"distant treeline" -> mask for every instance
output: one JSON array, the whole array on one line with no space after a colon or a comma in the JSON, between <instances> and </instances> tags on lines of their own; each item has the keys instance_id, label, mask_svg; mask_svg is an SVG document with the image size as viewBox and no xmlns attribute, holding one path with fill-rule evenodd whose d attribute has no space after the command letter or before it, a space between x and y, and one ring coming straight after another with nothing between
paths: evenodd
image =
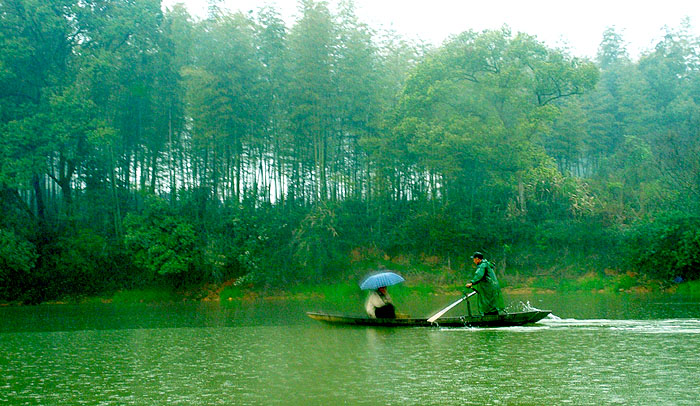
<instances>
[{"instance_id":1,"label":"distant treeline","mask_svg":"<svg viewBox=\"0 0 700 406\"><path fill-rule=\"evenodd\" d=\"M462 32L438 47L407 41L390 32L375 31L356 17L351 0L332 7L322 1L300 0L298 19L289 28L275 9L266 7L249 14L221 12L212 6L206 19L193 19L181 5L163 12L158 0L10 0L0 5L0 300L39 301L69 295L95 294L155 286L183 288L240 278L258 285L286 285L347 277L353 261L421 260L437 267L462 267L473 250L482 250L501 265L501 272L559 270L562 275L608 269L629 270L656 278L699 278L700 264L700 38L690 35L689 22L670 30L636 61L628 56L623 37L613 29L605 31L594 62L542 44L536 37L508 29Z\"/></svg>"}]
</instances>

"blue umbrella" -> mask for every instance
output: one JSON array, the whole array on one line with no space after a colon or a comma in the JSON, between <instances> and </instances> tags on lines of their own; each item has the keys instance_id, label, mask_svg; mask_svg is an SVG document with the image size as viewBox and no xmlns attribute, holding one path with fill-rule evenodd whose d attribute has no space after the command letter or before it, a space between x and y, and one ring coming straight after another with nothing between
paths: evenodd
<instances>
[{"instance_id":1,"label":"blue umbrella","mask_svg":"<svg viewBox=\"0 0 700 406\"><path fill-rule=\"evenodd\" d=\"M379 288L394 285L403 282L404 278L397 274L393 272L383 272L375 274L369 276L362 281L359 287L364 290L375 290Z\"/></svg>"}]
</instances>

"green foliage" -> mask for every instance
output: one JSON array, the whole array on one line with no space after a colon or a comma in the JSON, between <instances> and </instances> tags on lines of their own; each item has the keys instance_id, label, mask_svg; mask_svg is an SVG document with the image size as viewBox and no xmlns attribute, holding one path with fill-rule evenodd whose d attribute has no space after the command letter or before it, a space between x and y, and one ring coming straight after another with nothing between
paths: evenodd
<instances>
[{"instance_id":1,"label":"green foliage","mask_svg":"<svg viewBox=\"0 0 700 406\"><path fill-rule=\"evenodd\" d=\"M637 285L639 281L631 275L627 274L623 274L616 277L614 281L614 288L613 286L614 291L620 291L627 290Z\"/></svg>"},{"instance_id":2,"label":"green foliage","mask_svg":"<svg viewBox=\"0 0 700 406\"><path fill-rule=\"evenodd\" d=\"M19 236L11 230L0 228L0 299L7 300L14 299L19 296L23 288L36 264L38 257L35 245Z\"/></svg>"},{"instance_id":3,"label":"green foliage","mask_svg":"<svg viewBox=\"0 0 700 406\"><path fill-rule=\"evenodd\" d=\"M325 204L319 204L310 211L294 231L293 240L294 251L293 258L300 268L306 270L307 274L302 276L302 280L307 279L313 281L318 281L337 274L347 265L347 259L343 258L349 251L343 245L337 223L336 208Z\"/></svg>"},{"instance_id":4,"label":"green foliage","mask_svg":"<svg viewBox=\"0 0 700 406\"><path fill-rule=\"evenodd\" d=\"M390 293L394 301L398 303L403 302L407 302L409 297L413 297L424 298L430 295L435 293L435 285L417 284L403 284L397 285L390 288Z\"/></svg>"},{"instance_id":5,"label":"green foliage","mask_svg":"<svg viewBox=\"0 0 700 406\"><path fill-rule=\"evenodd\" d=\"M61 298L65 295L76 295L95 294L112 292L129 282L129 273L124 271L128 269L124 253L119 242L111 241L88 226L83 225L79 227L68 227L56 231L46 243L40 245L41 259L40 267L35 274L35 283L42 289L35 294L41 295L41 299L56 299Z\"/></svg>"},{"instance_id":6,"label":"green foliage","mask_svg":"<svg viewBox=\"0 0 700 406\"><path fill-rule=\"evenodd\" d=\"M373 30L357 18L352 2L341 2L335 13L326 1L302 0L297 21L288 28L275 8L267 7L255 14L227 13L215 8L207 19L195 20L179 5L164 14L158 1L106 1L20 0L0 3L0 241L0 270L5 296L47 298L148 287L242 280L264 287L336 280L359 270L351 254L358 247L376 252L373 262L392 262L417 273L452 267L464 268L469 251L484 250L509 269L529 276L537 270L586 264L585 270L630 267L648 277L697 279L700 154L700 66L695 38L687 22L665 35L635 62L630 59L621 36L611 28L603 34L597 65L508 28L463 32L435 48L417 45L392 34ZM628 289L632 276L561 282L566 289ZM533 281L541 287L555 287L557 279ZM443 280L455 279L450 268Z\"/></svg>"},{"instance_id":7,"label":"green foliage","mask_svg":"<svg viewBox=\"0 0 700 406\"><path fill-rule=\"evenodd\" d=\"M36 249L30 242L23 239L10 230L0 229L0 269L6 272L23 272L28 273L35 265L37 258Z\"/></svg>"},{"instance_id":8,"label":"green foliage","mask_svg":"<svg viewBox=\"0 0 700 406\"><path fill-rule=\"evenodd\" d=\"M581 275L569 273L560 277L550 276L542 276L529 278L525 286L543 289L565 292L590 292L597 291L616 292L625 291L643 284L645 278L627 273L606 275L608 274L589 271Z\"/></svg>"},{"instance_id":9,"label":"green foliage","mask_svg":"<svg viewBox=\"0 0 700 406\"><path fill-rule=\"evenodd\" d=\"M112 302L118 304L154 303L165 303L175 301L177 296L172 293L172 291L163 289L136 289L138 290L118 291L112 297Z\"/></svg>"},{"instance_id":10,"label":"green foliage","mask_svg":"<svg viewBox=\"0 0 700 406\"><path fill-rule=\"evenodd\" d=\"M357 282L343 282L345 283L320 284L300 284L295 286L290 289L291 295L298 295L302 297L322 297L325 302L336 304L341 304L350 302L361 303L364 299L366 292L360 290Z\"/></svg>"},{"instance_id":11,"label":"green foliage","mask_svg":"<svg viewBox=\"0 0 700 406\"><path fill-rule=\"evenodd\" d=\"M197 237L193 226L180 218L168 207L167 203L160 198L149 196L146 200L143 214L130 213L124 220L124 227L125 231L124 242L126 247L133 257L134 264L143 270L147 281L155 282L160 277L168 277L172 280L198 279L196 274L197 266L201 264L197 241Z\"/></svg>"},{"instance_id":12,"label":"green foliage","mask_svg":"<svg viewBox=\"0 0 700 406\"><path fill-rule=\"evenodd\" d=\"M580 277L571 279L565 278L559 283L558 288L564 291L596 291L605 289L608 285L609 282L603 277L594 273L588 273Z\"/></svg>"},{"instance_id":13,"label":"green foliage","mask_svg":"<svg viewBox=\"0 0 700 406\"><path fill-rule=\"evenodd\" d=\"M109 264L111 258L107 255L111 250L107 247L108 243L105 238L86 227L75 231L65 230L57 240L55 247L58 251L54 267L56 279L60 282L56 290L72 294L81 292L92 293L104 287L102 283L112 277L111 272L116 271Z\"/></svg>"},{"instance_id":14,"label":"green foliage","mask_svg":"<svg viewBox=\"0 0 700 406\"><path fill-rule=\"evenodd\" d=\"M323 301L335 305L340 305L350 303L362 303L365 299L367 295L367 291L361 290L358 285L359 281L324 284L299 284L287 289L290 295L304 298L315 297L323 298ZM422 284L411 284L410 286L405 283L389 287L389 292L393 300L397 302L407 301L409 297L425 297L435 292L435 286Z\"/></svg>"},{"instance_id":15,"label":"green foliage","mask_svg":"<svg viewBox=\"0 0 700 406\"><path fill-rule=\"evenodd\" d=\"M559 283L552 277L538 277L530 282L530 286L536 288L550 290L554 290L559 287Z\"/></svg>"},{"instance_id":16,"label":"green foliage","mask_svg":"<svg viewBox=\"0 0 700 406\"><path fill-rule=\"evenodd\" d=\"M245 288L238 286L227 286L220 292L219 297L222 302L234 300L243 298L246 292Z\"/></svg>"},{"instance_id":17,"label":"green foliage","mask_svg":"<svg viewBox=\"0 0 700 406\"><path fill-rule=\"evenodd\" d=\"M524 215L531 210L533 218L540 218L559 206L568 206L567 196L562 196L560 185L564 181L552 160L536 141L539 134L549 131L553 121L562 112L553 102L580 94L594 86L597 79L597 70L591 63L573 58L557 50L548 49L532 37L522 34L514 35L505 27L500 30L463 33L455 37L418 66L409 80L398 108L395 134L401 136L408 147L399 161L414 163L417 172L425 171L424 184L417 184L417 196L436 200L438 194L447 195L468 207L473 218L494 215L498 220L508 211L513 215Z\"/></svg>"},{"instance_id":18,"label":"green foliage","mask_svg":"<svg viewBox=\"0 0 700 406\"><path fill-rule=\"evenodd\" d=\"M679 294L691 296L696 297L700 297L700 281L696 280L679 284L676 291Z\"/></svg>"},{"instance_id":19,"label":"green foliage","mask_svg":"<svg viewBox=\"0 0 700 406\"><path fill-rule=\"evenodd\" d=\"M678 276L688 280L694 280L700 278L700 218L690 214L679 212L670 212L653 219L638 221L626 234L626 251L624 255L630 268L656 278L671 280Z\"/></svg>"},{"instance_id":20,"label":"green foliage","mask_svg":"<svg viewBox=\"0 0 700 406\"><path fill-rule=\"evenodd\" d=\"M219 216L220 220L211 227L206 254L207 262L213 264L215 280L220 281L245 276L249 281L265 285L286 284L288 276L277 273L278 268L291 266L284 256L291 255L290 241L292 237L292 226L296 224L295 215L291 213L283 214L273 210L267 205L257 208L249 204L240 204L233 207L223 209Z\"/></svg>"}]
</instances>

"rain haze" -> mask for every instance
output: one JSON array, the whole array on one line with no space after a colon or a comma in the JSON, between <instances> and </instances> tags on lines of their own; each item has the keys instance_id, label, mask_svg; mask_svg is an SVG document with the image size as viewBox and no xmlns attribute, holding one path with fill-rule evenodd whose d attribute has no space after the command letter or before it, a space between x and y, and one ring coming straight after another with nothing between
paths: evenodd
<instances>
[{"instance_id":1,"label":"rain haze","mask_svg":"<svg viewBox=\"0 0 700 406\"><path fill-rule=\"evenodd\" d=\"M408 0L0 0L0 406L9 405L464 405L700 405L700 70L700 1Z\"/></svg>"},{"instance_id":2,"label":"rain haze","mask_svg":"<svg viewBox=\"0 0 700 406\"><path fill-rule=\"evenodd\" d=\"M666 27L673 29L679 27L685 18L689 18L693 33L700 34L697 20L700 16L700 1L665 1L660 3L629 1L604 1L598 0L582 2L547 0L539 1L483 1L439 0L432 1L412 0L355 0L357 16L364 22L375 28L394 30L406 38L423 40L438 45L450 36L472 29L477 31L499 28L506 24L515 32L523 32L535 36L549 46L569 48L574 56L594 58L605 28L613 27L622 34L631 57L636 58L646 50L651 48L665 32ZM263 2L252 0L225 0L217 3L221 9L232 11L254 11L267 3L279 10L290 26L296 16L298 2L294 0L282 0L275 2ZM191 14L201 18L206 16L208 5L215 2L204 0L163 0L163 7L170 7L177 3L184 3ZM330 1L331 8L336 5L337 1Z\"/></svg>"}]
</instances>

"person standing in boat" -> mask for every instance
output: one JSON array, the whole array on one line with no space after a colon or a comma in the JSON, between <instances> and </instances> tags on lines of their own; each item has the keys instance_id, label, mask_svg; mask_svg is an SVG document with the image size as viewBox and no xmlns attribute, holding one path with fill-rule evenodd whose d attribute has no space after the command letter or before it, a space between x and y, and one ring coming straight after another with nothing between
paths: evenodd
<instances>
[{"instance_id":1,"label":"person standing in boat","mask_svg":"<svg viewBox=\"0 0 700 406\"><path fill-rule=\"evenodd\" d=\"M374 318L396 318L394 305L385 287L379 287L378 289L371 292L368 296L365 305L366 311L369 317Z\"/></svg>"},{"instance_id":2,"label":"person standing in boat","mask_svg":"<svg viewBox=\"0 0 700 406\"><path fill-rule=\"evenodd\" d=\"M495 267L487 260L483 256L482 252L475 252L472 256L473 261L476 266L476 270L471 280L466 285L467 288L472 288L478 292L477 299L480 311L485 315L497 315L504 310L505 306L501 293L499 283L495 273Z\"/></svg>"}]
</instances>

